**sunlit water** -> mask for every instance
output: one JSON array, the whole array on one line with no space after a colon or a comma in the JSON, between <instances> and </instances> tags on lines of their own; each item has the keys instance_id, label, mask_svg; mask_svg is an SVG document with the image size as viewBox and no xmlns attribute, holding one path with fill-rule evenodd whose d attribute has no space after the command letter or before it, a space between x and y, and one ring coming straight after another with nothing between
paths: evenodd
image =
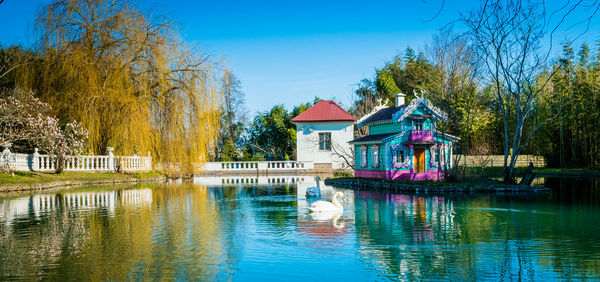
<instances>
[{"instance_id":1,"label":"sunlit water","mask_svg":"<svg viewBox=\"0 0 600 282\"><path fill-rule=\"evenodd\" d=\"M197 184L146 185L82 189L0 198L0 280L50 279L55 280L172 280L176 279L207 280L348 281L416 279L485 280L529 280L600 279L600 184L599 180L547 179L545 185L553 188L552 193L525 195L423 195L352 190L323 187L324 195L342 190L348 199L341 214L309 214L303 192L315 184L311 177L289 177L274 179L197 179Z\"/></svg>"}]
</instances>

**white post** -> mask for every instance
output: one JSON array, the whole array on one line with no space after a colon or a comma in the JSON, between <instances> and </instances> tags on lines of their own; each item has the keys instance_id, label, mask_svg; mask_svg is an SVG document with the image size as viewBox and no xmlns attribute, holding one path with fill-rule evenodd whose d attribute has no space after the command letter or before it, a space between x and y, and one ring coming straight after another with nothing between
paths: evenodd
<instances>
[{"instance_id":1,"label":"white post","mask_svg":"<svg viewBox=\"0 0 600 282\"><path fill-rule=\"evenodd\" d=\"M11 163L10 157L11 153L9 148L13 145L10 143L6 143L1 146L4 148L4 149L0 155L0 163L3 162L4 162L7 167L9 167L9 171L10 169L10 161Z\"/></svg>"},{"instance_id":2,"label":"white post","mask_svg":"<svg viewBox=\"0 0 600 282\"><path fill-rule=\"evenodd\" d=\"M37 171L40 170L39 156L39 152L38 148L35 148L34 150L32 164L32 169L33 171Z\"/></svg>"},{"instance_id":3,"label":"white post","mask_svg":"<svg viewBox=\"0 0 600 282\"><path fill-rule=\"evenodd\" d=\"M106 149L108 156L108 170L112 172L116 170L115 166L114 153L113 155L114 147L106 147Z\"/></svg>"}]
</instances>

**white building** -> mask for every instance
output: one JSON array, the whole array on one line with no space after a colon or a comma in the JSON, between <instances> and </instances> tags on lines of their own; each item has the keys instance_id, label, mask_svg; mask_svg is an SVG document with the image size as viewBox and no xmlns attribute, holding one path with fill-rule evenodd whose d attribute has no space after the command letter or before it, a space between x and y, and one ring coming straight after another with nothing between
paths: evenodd
<instances>
[{"instance_id":1,"label":"white building","mask_svg":"<svg viewBox=\"0 0 600 282\"><path fill-rule=\"evenodd\" d=\"M325 169L330 168L336 169L348 167L347 162L352 163L352 147L347 143L354 139L354 130L353 126L356 120L354 117L332 101L321 101L294 118L291 122L296 125L297 133L297 161L313 161L316 169L321 168Z\"/></svg>"}]
</instances>

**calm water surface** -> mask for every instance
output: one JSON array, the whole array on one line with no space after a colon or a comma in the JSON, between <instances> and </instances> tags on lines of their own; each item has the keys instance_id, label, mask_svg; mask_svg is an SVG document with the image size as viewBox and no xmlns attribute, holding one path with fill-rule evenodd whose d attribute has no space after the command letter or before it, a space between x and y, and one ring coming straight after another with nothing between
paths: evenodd
<instances>
[{"instance_id":1,"label":"calm water surface","mask_svg":"<svg viewBox=\"0 0 600 282\"><path fill-rule=\"evenodd\" d=\"M303 182L301 178L270 179L267 184L219 184L227 181L197 181L204 184L174 184L151 186L89 188L62 192L0 197L0 280L50 279L55 280L175 280L316 280L335 281L421 279L481 280L529 280L600 279L600 179L546 179L545 185L553 188L552 193L532 195L425 195L323 188L323 194L330 195L335 191L343 191L349 199L342 214L308 214L303 194L307 187L315 185L309 176Z\"/></svg>"}]
</instances>

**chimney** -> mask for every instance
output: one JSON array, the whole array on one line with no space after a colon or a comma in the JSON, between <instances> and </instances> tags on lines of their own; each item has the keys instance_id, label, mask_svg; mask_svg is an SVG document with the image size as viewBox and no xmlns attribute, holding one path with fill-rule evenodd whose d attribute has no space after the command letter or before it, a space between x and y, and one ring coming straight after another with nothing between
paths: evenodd
<instances>
[{"instance_id":1,"label":"chimney","mask_svg":"<svg viewBox=\"0 0 600 282\"><path fill-rule=\"evenodd\" d=\"M405 103L405 97L406 95L402 93L399 93L395 95L395 107L399 107L404 105Z\"/></svg>"}]
</instances>

